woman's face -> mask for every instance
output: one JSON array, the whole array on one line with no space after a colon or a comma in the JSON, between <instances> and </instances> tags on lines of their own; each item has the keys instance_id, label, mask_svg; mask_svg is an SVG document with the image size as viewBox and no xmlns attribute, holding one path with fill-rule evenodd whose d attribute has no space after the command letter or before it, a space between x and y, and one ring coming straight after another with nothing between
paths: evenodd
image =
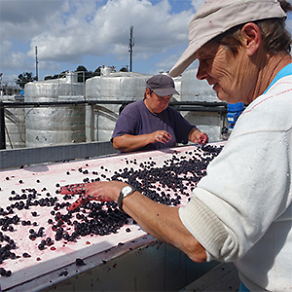
<instances>
[{"instance_id":1,"label":"woman's face","mask_svg":"<svg viewBox=\"0 0 292 292\"><path fill-rule=\"evenodd\" d=\"M200 63L197 74L197 78L200 80L206 79L216 93L218 98L222 101L230 103L235 103L239 102L250 103L252 100L254 84L252 78L252 70L253 66L250 66L249 60L245 52L244 47L240 47L236 56L233 55L232 52L222 45L211 41L198 50L195 54Z\"/></svg>"},{"instance_id":2,"label":"woman's face","mask_svg":"<svg viewBox=\"0 0 292 292\"><path fill-rule=\"evenodd\" d=\"M168 107L170 99L171 99L172 95L164 96L159 96L153 92L150 95L150 91L147 87L146 92L146 96L145 103L147 107L151 112L156 114L160 113Z\"/></svg>"}]
</instances>

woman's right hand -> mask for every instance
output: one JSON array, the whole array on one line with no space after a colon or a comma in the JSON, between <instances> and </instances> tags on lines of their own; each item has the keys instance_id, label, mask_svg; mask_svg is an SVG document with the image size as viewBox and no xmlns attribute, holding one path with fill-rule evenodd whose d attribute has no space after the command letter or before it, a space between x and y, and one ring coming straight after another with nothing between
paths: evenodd
<instances>
[{"instance_id":1,"label":"woman's right hand","mask_svg":"<svg viewBox=\"0 0 292 292\"><path fill-rule=\"evenodd\" d=\"M153 140L152 143L156 142L156 141L165 144L163 143L167 143L172 137L167 131L163 130L160 130L156 131L150 134L153 136Z\"/></svg>"}]
</instances>

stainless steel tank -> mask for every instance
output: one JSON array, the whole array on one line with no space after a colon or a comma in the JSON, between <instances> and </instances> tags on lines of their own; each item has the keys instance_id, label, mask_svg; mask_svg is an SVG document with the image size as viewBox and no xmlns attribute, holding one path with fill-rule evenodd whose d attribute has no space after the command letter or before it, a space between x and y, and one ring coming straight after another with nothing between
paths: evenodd
<instances>
[{"instance_id":1,"label":"stainless steel tank","mask_svg":"<svg viewBox=\"0 0 292 292\"><path fill-rule=\"evenodd\" d=\"M105 71L107 74L88 79L86 82L85 92L86 100L91 100L114 101L119 100L134 101L143 99L146 86L146 80L152 76L148 75L130 72L111 72ZM121 104L96 104L98 105L88 106L86 112L86 142L95 141L110 141L118 117Z\"/></svg>"},{"instance_id":2,"label":"stainless steel tank","mask_svg":"<svg viewBox=\"0 0 292 292\"><path fill-rule=\"evenodd\" d=\"M59 106L37 107L26 108L25 112L26 122L26 147L36 147L72 143L76 143L85 142L85 105L67 105L65 106ZM84 99L84 83L77 83L77 74L71 73L67 74L65 78L61 78L54 80L36 82L32 82L25 85L25 102L50 102L80 100Z\"/></svg>"},{"instance_id":3,"label":"stainless steel tank","mask_svg":"<svg viewBox=\"0 0 292 292\"><path fill-rule=\"evenodd\" d=\"M26 136L25 115L25 111L24 107L5 107L4 115L5 119L5 131L6 149L22 148L26 147ZM5 96L0 96L1 100L12 104L18 102L24 102L24 97L20 95L3 95Z\"/></svg>"},{"instance_id":4,"label":"stainless steel tank","mask_svg":"<svg viewBox=\"0 0 292 292\"><path fill-rule=\"evenodd\" d=\"M220 102L215 92L211 87L206 80L198 80L196 77L197 69L185 71L182 75L181 84L181 101L206 102ZM222 114L218 112L204 111L191 111L187 112L182 112L182 114L191 124L195 125L202 131L207 133L209 138L209 142L213 142L221 140L221 130L225 125L227 123L225 114Z\"/></svg>"}]
</instances>

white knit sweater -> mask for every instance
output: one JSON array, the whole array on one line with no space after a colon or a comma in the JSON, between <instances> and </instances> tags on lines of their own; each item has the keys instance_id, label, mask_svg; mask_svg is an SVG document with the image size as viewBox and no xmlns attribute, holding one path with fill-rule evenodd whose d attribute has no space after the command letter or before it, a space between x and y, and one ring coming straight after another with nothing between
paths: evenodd
<instances>
[{"instance_id":1,"label":"white knit sweater","mask_svg":"<svg viewBox=\"0 0 292 292\"><path fill-rule=\"evenodd\" d=\"M252 291L292 291L292 178L292 74L279 80L263 95L254 100L245 110L239 118L228 141L219 156L210 163L207 169L207 174L198 184L190 201L186 207L180 208L179 213L181 220L186 227L206 249L208 256L208 260L233 261L238 268L240 277L245 286Z\"/></svg>"}]
</instances>

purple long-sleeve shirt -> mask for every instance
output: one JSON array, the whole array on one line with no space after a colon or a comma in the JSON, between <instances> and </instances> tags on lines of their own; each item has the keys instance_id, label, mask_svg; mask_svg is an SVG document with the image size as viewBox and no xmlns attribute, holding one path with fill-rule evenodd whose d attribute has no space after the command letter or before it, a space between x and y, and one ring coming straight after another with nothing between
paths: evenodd
<instances>
[{"instance_id":1,"label":"purple long-sleeve shirt","mask_svg":"<svg viewBox=\"0 0 292 292\"><path fill-rule=\"evenodd\" d=\"M188 136L191 129L195 127L182 117L183 116L169 105L165 110L158 114L152 113L146 106L143 100L139 100L128 105L124 108L119 117L116 124L111 140L115 137L121 136L125 134L136 135L147 134L159 130L165 130L171 134L172 138L171 140L164 144L156 141L136 150L136 151L155 150L165 148L174 147L178 143L182 143L186 144L188 141Z\"/></svg>"}]
</instances>

